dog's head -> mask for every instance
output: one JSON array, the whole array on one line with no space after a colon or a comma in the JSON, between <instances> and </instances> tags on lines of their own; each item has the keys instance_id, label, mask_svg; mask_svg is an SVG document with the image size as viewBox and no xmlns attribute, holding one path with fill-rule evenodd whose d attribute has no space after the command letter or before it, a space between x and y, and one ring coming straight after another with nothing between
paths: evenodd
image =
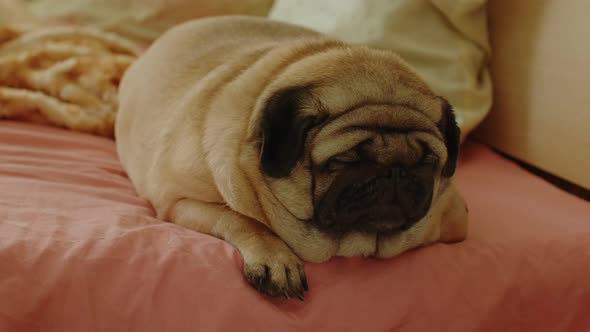
<instances>
[{"instance_id":1,"label":"dog's head","mask_svg":"<svg viewBox=\"0 0 590 332\"><path fill-rule=\"evenodd\" d=\"M362 49L342 53L318 55L289 68L283 75L290 75L289 84L269 89L268 97L262 100L260 117L256 120L260 171L280 207L301 222L324 233L340 236L353 232L373 233L385 236L405 232L424 219L437 205L437 200L446 193L456 169L460 134L451 105L444 99L434 94L407 65L394 55L383 52Z\"/></svg>"}]
</instances>

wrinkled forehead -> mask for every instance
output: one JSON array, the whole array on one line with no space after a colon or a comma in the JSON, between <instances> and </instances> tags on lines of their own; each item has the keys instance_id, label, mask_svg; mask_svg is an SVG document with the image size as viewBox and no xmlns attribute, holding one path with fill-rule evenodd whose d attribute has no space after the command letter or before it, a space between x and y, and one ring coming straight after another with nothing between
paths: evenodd
<instances>
[{"instance_id":1,"label":"wrinkled forehead","mask_svg":"<svg viewBox=\"0 0 590 332\"><path fill-rule=\"evenodd\" d=\"M319 129L313 139L311 155L314 161L321 162L326 158L336 153L351 149L361 142L369 140L377 136L384 140L393 137L406 136L410 133L420 133L419 138L424 138L429 136L442 142L443 139L434 122L427 116L420 111L404 105L372 104L364 105L341 112L330 120L326 125Z\"/></svg>"},{"instance_id":2,"label":"wrinkled forehead","mask_svg":"<svg viewBox=\"0 0 590 332\"><path fill-rule=\"evenodd\" d=\"M389 106L390 110L405 108L404 114L397 113L388 118L392 121L407 117L423 116L421 121L436 123L440 121L442 115L443 101L421 85L413 84L408 84L401 78L393 82L381 83L379 78L363 77L358 77L348 82L327 82L315 88L313 94L319 98L322 110L328 113L330 117L337 117L366 106L378 105ZM415 115L409 113L416 113Z\"/></svg>"},{"instance_id":3,"label":"wrinkled forehead","mask_svg":"<svg viewBox=\"0 0 590 332\"><path fill-rule=\"evenodd\" d=\"M446 158L444 140L436 126L429 118L417 111L401 106L379 105L370 105L343 114L320 129L312 139L310 155L312 160L315 164L321 164L333 156L358 147L360 143L369 150L364 150L376 161L382 163L392 163L396 161L411 164L419 159L423 151L423 144L427 145L430 150L442 158Z\"/></svg>"},{"instance_id":4,"label":"wrinkled forehead","mask_svg":"<svg viewBox=\"0 0 590 332\"><path fill-rule=\"evenodd\" d=\"M420 133L419 137L414 135L417 140L428 141L429 145L441 145L444 140L436 124L441 120L444 100L431 92L427 86L423 83L411 72L399 68L396 72L385 75L361 75L337 82L327 82L314 88L313 94L319 101L321 110L330 119L314 135L311 154L313 160L319 162L339 152L351 149L361 142L375 137L398 136L405 133L414 132ZM435 146L435 150L443 150Z\"/></svg>"}]
</instances>

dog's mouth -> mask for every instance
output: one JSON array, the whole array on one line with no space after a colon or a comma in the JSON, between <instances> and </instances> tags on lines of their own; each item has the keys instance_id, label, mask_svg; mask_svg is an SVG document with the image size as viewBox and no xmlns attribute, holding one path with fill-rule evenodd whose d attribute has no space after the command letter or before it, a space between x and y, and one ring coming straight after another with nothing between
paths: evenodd
<instances>
[{"instance_id":1,"label":"dog's mouth","mask_svg":"<svg viewBox=\"0 0 590 332\"><path fill-rule=\"evenodd\" d=\"M314 216L312 222L317 228L325 232L340 234L350 232L361 232L387 234L395 234L409 229L427 214L431 206L433 195L433 166L423 165L413 167L397 166L385 167L377 165L369 165L342 172L334 181L321 200L316 203Z\"/></svg>"}]
</instances>

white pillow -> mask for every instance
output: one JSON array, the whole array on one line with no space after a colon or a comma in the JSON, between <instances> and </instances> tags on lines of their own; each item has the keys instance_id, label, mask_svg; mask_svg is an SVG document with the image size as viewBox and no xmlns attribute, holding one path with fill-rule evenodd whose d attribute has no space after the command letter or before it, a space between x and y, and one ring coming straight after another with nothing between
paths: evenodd
<instances>
[{"instance_id":1,"label":"white pillow","mask_svg":"<svg viewBox=\"0 0 590 332\"><path fill-rule=\"evenodd\" d=\"M486 0L289 0L275 0L274 6L269 14L270 18L308 27L346 41L394 51L404 58L426 80L436 93L448 99L455 109L458 123L462 130L462 140L476 125L480 123L490 110L492 95L492 85L487 65L490 54L490 49L487 31Z\"/></svg>"}]
</instances>

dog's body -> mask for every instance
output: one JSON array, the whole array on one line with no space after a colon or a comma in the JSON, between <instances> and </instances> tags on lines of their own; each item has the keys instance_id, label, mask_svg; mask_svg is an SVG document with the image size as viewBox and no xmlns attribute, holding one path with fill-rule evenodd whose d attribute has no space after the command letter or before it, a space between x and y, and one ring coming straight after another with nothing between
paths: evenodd
<instances>
[{"instance_id":1,"label":"dog's body","mask_svg":"<svg viewBox=\"0 0 590 332\"><path fill-rule=\"evenodd\" d=\"M158 218L225 239L237 247L244 259L244 271L248 280L261 291L275 296L302 297L307 285L300 259L321 263L334 256L361 256L391 257L411 248L438 241L456 241L465 238L466 214L464 203L451 184L457 156L458 132L451 109L442 98L438 97L395 55L333 40L306 29L262 19L242 17L223 17L198 20L180 25L163 35L125 74L120 89L120 108L116 124L116 139L120 157L139 194L150 201L157 212Z\"/></svg>"}]
</instances>

